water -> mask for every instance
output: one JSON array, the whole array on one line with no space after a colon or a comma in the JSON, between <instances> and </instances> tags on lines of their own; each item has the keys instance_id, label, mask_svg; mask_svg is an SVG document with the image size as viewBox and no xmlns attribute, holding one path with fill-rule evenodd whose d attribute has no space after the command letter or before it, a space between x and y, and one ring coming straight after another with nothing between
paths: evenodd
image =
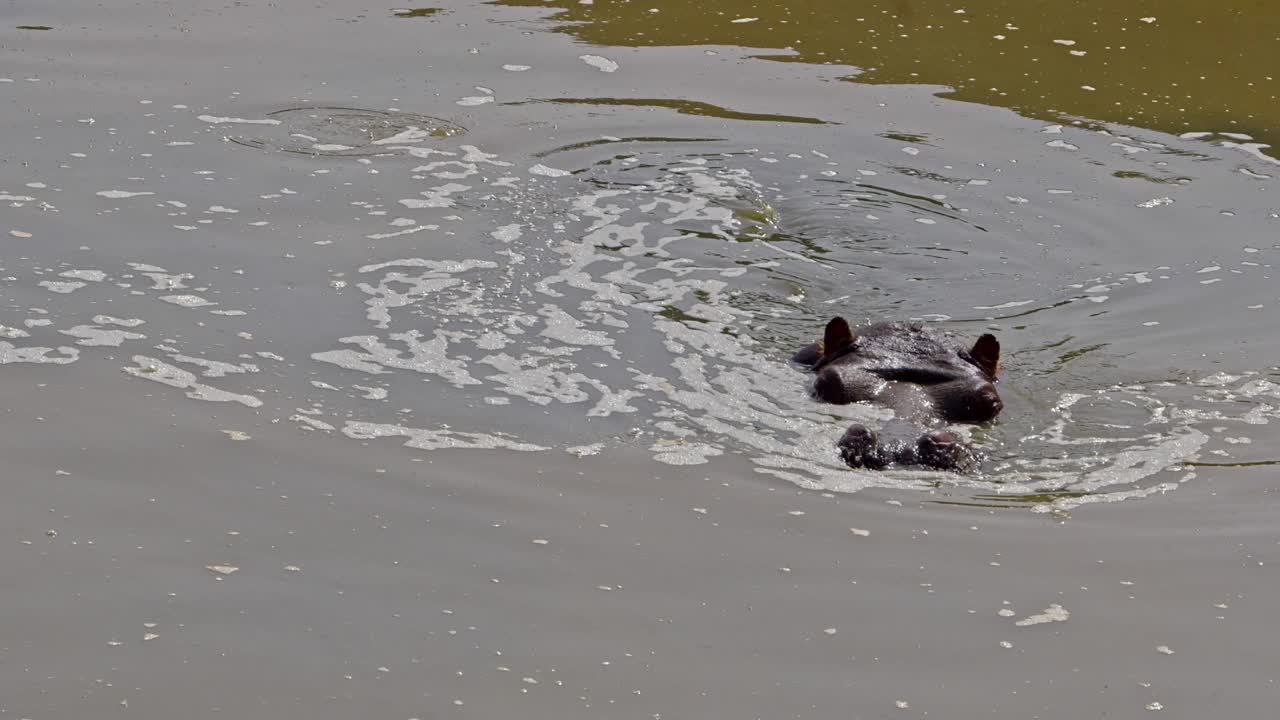
<instances>
[{"instance_id":1,"label":"water","mask_svg":"<svg viewBox=\"0 0 1280 720\"><path fill-rule=\"evenodd\" d=\"M31 718L123 707L142 717L272 713L343 717L747 715L830 717L851 707L872 717L960 707L967 713L1055 716L1086 688L1136 687L1089 701L1085 714L1256 708L1274 699L1270 665L1223 659L1244 645L1272 655L1264 624L1273 511L1270 442L1280 400L1273 266L1280 218L1268 152L1235 131L1164 134L1165 125L1103 125L939 100L929 88L832 84L850 68L766 62L734 47L591 48L546 33L542 14L489 6L355 11L328 5L291 10L240 7L155 18L144 9L23 10L55 30L12 30L18 48L4 70L4 250L0 258L0 368L6 458L13 458L11 624L25 627L0 660L26 673L7 686L0 712ZM981 475L856 471L841 465L832 445L849 422L887 418L879 408L817 406L786 358L837 313L854 320L923 319L969 335L994 331L1005 349L1001 422L965 432L990 456ZM992 694L1033 658L1047 668L1023 693ZM1232 688L1220 707L1185 692L1208 685ZM992 653L960 669L946 657L979 646ZM1135 659L1164 664L1131 679Z\"/></svg>"},{"instance_id":2,"label":"water","mask_svg":"<svg viewBox=\"0 0 1280 720\"><path fill-rule=\"evenodd\" d=\"M1048 120L1083 119L1151 128L1175 134L1213 130L1238 134L1237 141L1276 143L1277 44L1280 17L1244 0L1231 0L1211 6L1197 3L1168 4L1150 0L1086 4L1073 9L1005 0L957 3L946 0L874 0L855 4L826 0L794 4L766 4L733 0L659 6L636 3L583 3L578 0L502 0L505 5L555 8L556 29L590 43L639 47L662 45L731 45L762 49L757 57L776 61L848 66L840 78L858 83L936 85L942 97L1014 109L1027 116Z\"/></svg>"},{"instance_id":3,"label":"water","mask_svg":"<svg viewBox=\"0 0 1280 720\"><path fill-rule=\"evenodd\" d=\"M326 108L254 112L140 104L141 122L50 128L44 142L123 145L139 159L141 175L82 182L108 170L90 155L28 174L14 209L59 216L61 196L94 198L105 224L140 228L167 248L132 247L122 263L112 243L90 242L65 258L15 257L5 271L34 281L18 329L40 319L9 352L28 361L97 361L104 350L132 361L123 372L183 389L194 399L236 403L337 438L401 437L414 447L496 447L532 451L641 444L664 464L698 464L728 452L747 455L760 471L811 488L850 491L871 485L909 487L922 482L1021 499L1059 497L1038 510L1165 490L1187 477L1154 477L1203 450L1210 433L1203 419L1267 421L1275 394L1262 364L1274 340L1237 352L1229 367L1241 376L1220 383L1213 364L1177 349L1229 345L1242 334L1274 338L1266 325L1273 240L1265 208L1255 208L1252 226L1211 200L1259 192L1265 180L1223 166L1250 160L1196 140L1153 139L1058 125L1006 132L999 155L947 148L939 131L918 120L909 136L860 121L864 136L843 127L788 143L764 123L725 140L696 125L667 137L594 135L563 146L558 137L532 157L489 152L467 140L461 126L415 113ZM860 320L903 317L941 322L963 332L998 331L1008 348L1005 422L979 434L995 460L983 478L944 478L915 472L861 473L844 468L831 448L848 418L870 419L876 410L816 406L785 358L840 312ZM1187 385L1233 390L1258 402L1232 414ZM1116 216L1148 228L1120 244L1088 233ZM1233 311L1239 323L1189 324L1187 304ZM1201 237L1244 225L1231 240L1206 248ZM282 165L274 184L259 175L265 156ZM1138 178L1183 177L1170 188ZM85 305L124 315L86 317ZM1195 202L1182 199L1200 185L1212 187ZM34 250L47 230L19 239ZM320 219L340 207L348 217Z\"/></svg>"}]
</instances>

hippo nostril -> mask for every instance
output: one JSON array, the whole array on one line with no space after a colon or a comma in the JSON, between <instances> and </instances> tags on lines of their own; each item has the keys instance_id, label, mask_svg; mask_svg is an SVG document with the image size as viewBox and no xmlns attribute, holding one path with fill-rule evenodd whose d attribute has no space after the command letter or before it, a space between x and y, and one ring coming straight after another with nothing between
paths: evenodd
<instances>
[{"instance_id":1,"label":"hippo nostril","mask_svg":"<svg viewBox=\"0 0 1280 720\"><path fill-rule=\"evenodd\" d=\"M993 418L1000 413L1003 408L1003 402L994 390L989 390L983 393L985 403L990 409L990 418Z\"/></svg>"},{"instance_id":2,"label":"hippo nostril","mask_svg":"<svg viewBox=\"0 0 1280 720\"><path fill-rule=\"evenodd\" d=\"M985 422L993 419L1003 410L1003 401L992 387L986 387L976 391L970 398L967 411L970 416L966 421L971 422Z\"/></svg>"}]
</instances>

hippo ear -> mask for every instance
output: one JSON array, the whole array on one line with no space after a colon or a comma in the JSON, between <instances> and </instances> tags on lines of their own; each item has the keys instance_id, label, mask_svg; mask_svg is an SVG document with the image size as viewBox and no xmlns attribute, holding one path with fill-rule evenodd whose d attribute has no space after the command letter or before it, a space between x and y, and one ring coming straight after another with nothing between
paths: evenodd
<instances>
[{"instance_id":1,"label":"hippo ear","mask_svg":"<svg viewBox=\"0 0 1280 720\"><path fill-rule=\"evenodd\" d=\"M1000 369L1000 344L992 334L982 334L975 343L970 351L970 356L976 365L990 378L995 379Z\"/></svg>"},{"instance_id":2,"label":"hippo ear","mask_svg":"<svg viewBox=\"0 0 1280 720\"><path fill-rule=\"evenodd\" d=\"M824 357L830 358L853 343L854 336L847 322L841 317L835 317L827 324L824 335L822 347Z\"/></svg>"}]
</instances>

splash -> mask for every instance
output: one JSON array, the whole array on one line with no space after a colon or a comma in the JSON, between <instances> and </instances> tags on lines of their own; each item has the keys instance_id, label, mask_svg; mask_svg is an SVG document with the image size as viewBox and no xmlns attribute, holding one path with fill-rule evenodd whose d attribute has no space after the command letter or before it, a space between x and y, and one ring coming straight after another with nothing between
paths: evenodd
<instances>
[{"instance_id":1,"label":"splash","mask_svg":"<svg viewBox=\"0 0 1280 720\"><path fill-rule=\"evenodd\" d=\"M166 385L192 400L240 405L336 442L398 441L414 449L558 450L582 457L641 447L659 464L696 466L730 454L745 457L761 475L824 492L854 492L871 487L916 488L962 500L1051 511L1166 492L1197 476L1196 463L1249 449L1252 429L1280 417L1278 388L1263 372L1169 382L1043 381L1049 362L1034 356L1015 390L1033 393L1038 407L990 429L959 429L990 454L985 476L964 477L919 471L859 472L842 465L833 445L849 422L882 423L890 412L869 406L821 406L807 397L805 376L785 361L832 313L898 312L907 275L918 306L940 311L923 319L941 322L1013 322L1045 311L1086 313L1113 307L1120 296L1150 291L1180 273L1201 284L1206 273L1229 276L1220 264L1142 267L1045 291L1010 285L1006 297L957 293L958 262L989 230L976 224L965 202L981 196L1002 208L1037 208L1035 202L988 186L992 180L905 166L901 152L885 167L851 166L820 150L732 149L720 141L602 138L560 147L555 157L504 158L432 130L422 116L363 114L332 122L325 108L284 111L278 147L391 176L395 195L349 203L367 211L366 222L313 243L359 243L375 259L327 264L307 304L254 314L251 334L243 316L280 300L241 280L242 270L164 267L138 262L100 269L31 268L55 304L77 291L49 317L28 317L26 328L0 327L0 337L20 342L41 331L74 338L77 347L0 343L0 364L76 362L82 351L118 364L109 348L129 345L134 364L121 368L129 377ZM331 202L332 181L256 196L200 199L199 223L263 225L262 201ZM196 201L161 198L119 211L155 214L166 229ZM953 197L898 188L890 173L954 187ZM916 161L936 150L924 137L894 135L895 147ZM138 317L84 316L80 296ZM909 241L881 228L887 222L912 229ZM246 385L271 376L271 391ZM212 126L241 120L208 115ZM332 311L341 323L314 322ZM297 124L323 124L311 134ZM604 154L584 162L578 152Z\"/></svg>"}]
</instances>

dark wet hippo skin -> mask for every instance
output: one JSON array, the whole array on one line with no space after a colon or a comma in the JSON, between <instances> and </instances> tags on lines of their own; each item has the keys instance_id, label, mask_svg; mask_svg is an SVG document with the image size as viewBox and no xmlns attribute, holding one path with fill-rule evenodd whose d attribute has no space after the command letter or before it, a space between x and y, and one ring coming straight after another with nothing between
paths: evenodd
<instances>
[{"instance_id":1,"label":"dark wet hippo skin","mask_svg":"<svg viewBox=\"0 0 1280 720\"><path fill-rule=\"evenodd\" d=\"M802 347L791 361L815 374L811 395L819 401L835 404L871 402L893 409L896 417L878 432L858 423L851 426L837 444L843 459L853 468L882 469L891 466L917 466L959 472L976 470L979 458L977 452L942 426L957 423L977 424L992 421L1004 407L995 387L999 367L1000 345L994 336L986 333L970 344L954 334L917 323L880 323L852 329L843 318L837 317L828 322L822 342Z\"/></svg>"}]
</instances>

